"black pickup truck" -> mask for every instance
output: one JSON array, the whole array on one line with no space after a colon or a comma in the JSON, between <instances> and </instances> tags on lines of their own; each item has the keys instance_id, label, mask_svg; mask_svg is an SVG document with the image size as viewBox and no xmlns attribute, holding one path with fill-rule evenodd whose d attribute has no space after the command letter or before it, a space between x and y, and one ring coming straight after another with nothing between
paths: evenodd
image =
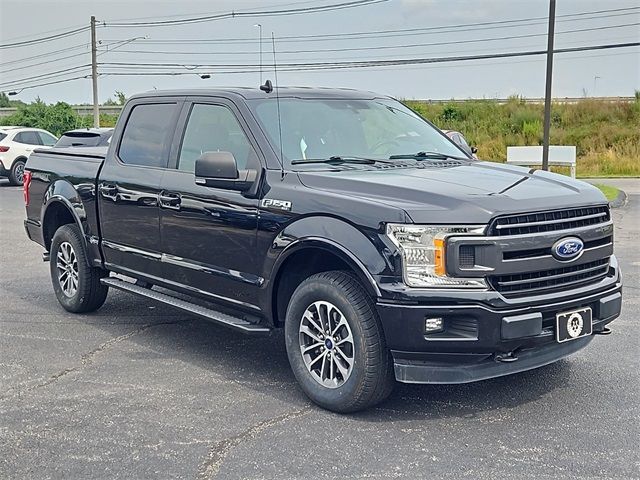
<instances>
[{"instance_id":1,"label":"black pickup truck","mask_svg":"<svg viewBox=\"0 0 640 480\"><path fill-rule=\"evenodd\" d=\"M44 247L56 296L66 310L86 313L102 306L111 287L147 297L248 334L265 334L282 327L291 368L305 393L320 406L339 412L355 411L376 404L388 396L396 381L412 383L463 383L519 372L552 363L585 347L619 315L621 307L621 276L613 250L613 226L608 204L596 187L557 174L479 161L469 157L434 126L394 99L368 92L316 88L238 89L153 92L132 97L123 110L108 148L63 148L35 152L28 160L24 186L27 215L25 225L28 237Z\"/></svg>"}]
</instances>

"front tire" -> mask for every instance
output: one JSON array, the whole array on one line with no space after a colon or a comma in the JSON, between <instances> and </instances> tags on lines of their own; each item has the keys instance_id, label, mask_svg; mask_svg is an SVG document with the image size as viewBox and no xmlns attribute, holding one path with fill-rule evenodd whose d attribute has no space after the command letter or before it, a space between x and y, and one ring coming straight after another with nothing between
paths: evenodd
<instances>
[{"instance_id":1,"label":"front tire","mask_svg":"<svg viewBox=\"0 0 640 480\"><path fill-rule=\"evenodd\" d=\"M384 400L392 391L394 384L393 364L385 340L380 321L372 301L356 277L345 271L331 271L313 275L301 283L292 295L287 311L285 323L285 340L290 365L302 389L313 402L328 410L343 413L366 409Z\"/></svg>"},{"instance_id":2,"label":"front tire","mask_svg":"<svg viewBox=\"0 0 640 480\"><path fill-rule=\"evenodd\" d=\"M9 176L9 181L11 185L15 186L19 186L23 185L24 171L26 161L22 160L16 160L13 164Z\"/></svg>"},{"instance_id":3,"label":"front tire","mask_svg":"<svg viewBox=\"0 0 640 480\"><path fill-rule=\"evenodd\" d=\"M61 227L55 232L50 249L50 271L54 292L59 302L67 311L75 313L82 313L94 311L101 307L106 300L108 288L99 281L108 274L104 270L89 266L80 230L75 224L68 224Z\"/></svg>"}]
</instances>

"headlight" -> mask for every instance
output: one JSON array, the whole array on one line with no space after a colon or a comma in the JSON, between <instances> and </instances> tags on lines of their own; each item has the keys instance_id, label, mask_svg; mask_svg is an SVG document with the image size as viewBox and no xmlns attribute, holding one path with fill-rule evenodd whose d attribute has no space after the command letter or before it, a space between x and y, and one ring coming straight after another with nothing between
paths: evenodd
<instances>
[{"instance_id":1,"label":"headlight","mask_svg":"<svg viewBox=\"0 0 640 480\"><path fill-rule=\"evenodd\" d=\"M430 226L388 224L386 230L387 235L398 248L401 254L404 282L411 287L440 287L487 288L485 281L481 279L473 279L455 278L447 276L445 259L446 237L451 235L482 234L485 227L471 226L465 227Z\"/></svg>"}]
</instances>

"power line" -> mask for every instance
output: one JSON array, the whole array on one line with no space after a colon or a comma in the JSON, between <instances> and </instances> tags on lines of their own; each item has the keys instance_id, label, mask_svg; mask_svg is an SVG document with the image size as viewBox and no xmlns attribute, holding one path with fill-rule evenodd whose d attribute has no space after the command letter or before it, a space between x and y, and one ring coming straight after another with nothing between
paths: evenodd
<instances>
[{"instance_id":1,"label":"power line","mask_svg":"<svg viewBox=\"0 0 640 480\"><path fill-rule=\"evenodd\" d=\"M17 90L19 93L24 90L46 86L55 84L64 83L80 79L86 79L88 76L80 76L71 78L43 83L36 85L21 87L14 87L10 88L6 87L3 89L7 91L10 90Z\"/></svg>"},{"instance_id":2,"label":"power line","mask_svg":"<svg viewBox=\"0 0 640 480\"><path fill-rule=\"evenodd\" d=\"M168 20L144 22L119 22L121 23L103 21L102 25L113 27L128 27L132 26L143 27L149 27L192 24L239 17L243 17L284 16L311 13L331 11L370 5L387 2L389 0L355 0L347 2L308 7L273 10L253 11L233 11L225 13L172 20Z\"/></svg>"},{"instance_id":3,"label":"power line","mask_svg":"<svg viewBox=\"0 0 640 480\"><path fill-rule=\"evenodd\" d=\"M67 37L81 33L88 30L90 28L87 26L65 31L65 32L57 34L24 41L4 44L0 44L0 49L21 47L25 46L32 45L59 39Z\"/></svg>"},{"instance_id":4,"label":"power line","mask_svg":"<svg viewBox=\"0 0 640 480\"><path fill-rule=\"evenodd\" d=\"M9 73L30 68L60 61L67 59L73 58L77 58L79 54L74 54L66 56L41 62L10 69L6 70L0 71L0 74ZM103 44L102 46L107 48L116 45L116 46L111 49L104 50L97 55L100 56L109 53L116 49L118 44L124 44L131 41L126 39L126 41L112 42ZM76 49L76 47L72 48L71 47L68 49L63 49L59 51ZM87 47L87 44L81 44L82 47ZM51 54L51 52L48 54L44 54L45 57ZM43 55L38 55L39 58Z\"/></svg>"},{"instance_id":5,"label":"power line","mask_svg":"<svg viewBox=\"0 0 640 480\"><path fill-rule=\"evenodd\" d=\"M139 17L131 18L111 19L110 22L120 22L138 20L145 20L163 18L178 18L183 16L185 14L172 14L174 15L157 16ZM276 4L270 5L271 8L278 7L282 7L300 5L314 3L318 0L307 0L305 1L301 1L291 2L283 4ZM219 13L226 13L218 11L219 12L194 13L193 15L201 16L212 15ZM257 7L245 9L245 11L251 11L260 10L264 7Z\"/></svg>"},{"instance_id":6,"label":"power line","mask_svg":"<svg viewBox=\"0 0 640 480\"><path fill-rule=\"evenodd\" d=\"M524 26L545 25L547 17L535 17L527 19L516 19L465 24L436 26L404 29L370 31L346 32L327 34L281 36L277 39L279 43L291 42L332 41L377 38L398 37L418 35L454 33L471 31L492 30L498 28L516 28ZM172 39L146 40L144 44L169 44L236 43L254 44L259 41L254 38L245 38ZM582 12L557 16L566 18L557 22L578 21L624 16L628 17L629 13L617 13L610 15L595 15L601 13L635 10L640 10L640 7L630 7L623 9L617 9ZM572 18L586 15L594 15L587 18Z\"/></svg>"},{"instance_id":7,"label":"power line","mask_svg":"<svg viewBox=\"0 0 640 480\"><path fill-rule=\"evenodd\" d=\"M283 71L304 71L315 72L336 69L371 68L379 68L393 66L430 65L444 63L451 63L493 59L508 59L516 57L527 57L546 54L546 50L535 50L533 51L511 52L481 55L403 59L393 59L380 61L362 62L347 62L294 64L294 66L279 69ZM640 42L621 43L585 46L570 48L556 49L554 53L559 54L574 52L605 50L620 48L639 47ZM153 72L102 72L99 76L176 76L191 75L207 72L189 71L169 72L165 71ZM4 90L21 90L62 83L88 78L88 76L79 76L70 78L21 87L17 83L11 87L3 87ZM253 73L257 71L258 65L245 65L253 70L244 69L240 70L215 72L221 74L238 74ZM581 57L574 56L569 58L576 59ZM238 65L231 65L231 67L238 67ZM524 63L520 61L515 63Z\"/></svg>"},{"instance_id":8,"label":"power line","mask_svg":"<svg viewBox=\"0 0 640 480\"><path fill-rule=\"evenodd\" d=\"M18 83L28 82L29 80L38 81L46 78L60 76L85 68L90 67L90 64L83 65L79 65L52 72L50 72L29 77L22 78L18 80L9 81L1 82L0 87L4 87L6 85L10 85Z\"/></svg>"},{"instance_id":9,"label":"power line","mask_svg":"<svg viewBox=\"0 0 640 480\"><path fill-rule=\"evenodd\" d=\"M45 57L49 57L56 54L74 50L83 47L87 47L89 43L81 43L83 44L78 44L64 48L43 53L27 57L22 57L18 59L10 61L3 61L1 66L5 66L14 64L23 63L27 61Z\"/></svg>"},{"instance_id":10,"label":"power line","mask_svg":"<svg viewBox=\"0 0 640 480\"><path fill-rule=\"evenodd\" d=\"M518 39L538 37L548 35L545 33L527 34L477 39L459 40L455 41L394 45L385 45L360 47L322 49L294 50L281 50L279 54L320 53L375 50L406 48L412 48L430 46L438 46L475 43L481 43L494 41ZM119 50L119 53L132 53L145 54L168 55L170 54L181 55L256 55L255 51L213 52L197 52L165 51L143 50ZM578 29L556 32L556 34L564 34L593 31L640 25L640 21L635 23Z\"/></svg>"},{"instance_id":11,"label":"power line","mask_svg":"<svg viewBox=\"0 0 640 480\"><path fill-rule=\"evenodd\" d=\"M279 67L284 71L297 71L309 69L332 69L355 68L366 68L372 66L408 65L419 64L453 62L540 55L546 54L546 50L532 50L530 51L512 52L459 56L400 59L394 59L367 61L321 62L291 63L279 63ZM621 43L564 48L554 50L554 53L562 53L634 47L640 46L640 42ZM216 68L223 69L234 68L251 69L258 68L257 64L201 64L194 65L192 70L187 72L153 72L161 75L166 73L177 74L193 74L197 68L205 68L209 69ZM182 65L173 63L161 64L133 64L116 62L103 64L105 66L134 66L138 68L159 67L185 67ZM129 72L127 75L150 75L151 72ZM274 65L264 65L266 69ZM124 74L120 72L114 72L110 74ZM108 74L105 70L102 74Z\"/></svg>"}]
</instances>

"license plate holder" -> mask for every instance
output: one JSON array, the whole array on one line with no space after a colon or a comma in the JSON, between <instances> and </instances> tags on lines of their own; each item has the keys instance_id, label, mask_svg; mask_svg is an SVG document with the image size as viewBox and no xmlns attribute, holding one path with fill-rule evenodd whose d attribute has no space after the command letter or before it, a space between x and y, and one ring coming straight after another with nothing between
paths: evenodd
<instances>
[{"instance_id":1,"label":"license plate holder","mask_svg":"<svg viewBox=\"0 0 640 480\"><path fill-rule=\"evenodd\" d=\"M556 314L556 338L558 343L561 343L577 339L592 334L592 309L587 307L570 311Z\"/></svg>"}]
</instances>

